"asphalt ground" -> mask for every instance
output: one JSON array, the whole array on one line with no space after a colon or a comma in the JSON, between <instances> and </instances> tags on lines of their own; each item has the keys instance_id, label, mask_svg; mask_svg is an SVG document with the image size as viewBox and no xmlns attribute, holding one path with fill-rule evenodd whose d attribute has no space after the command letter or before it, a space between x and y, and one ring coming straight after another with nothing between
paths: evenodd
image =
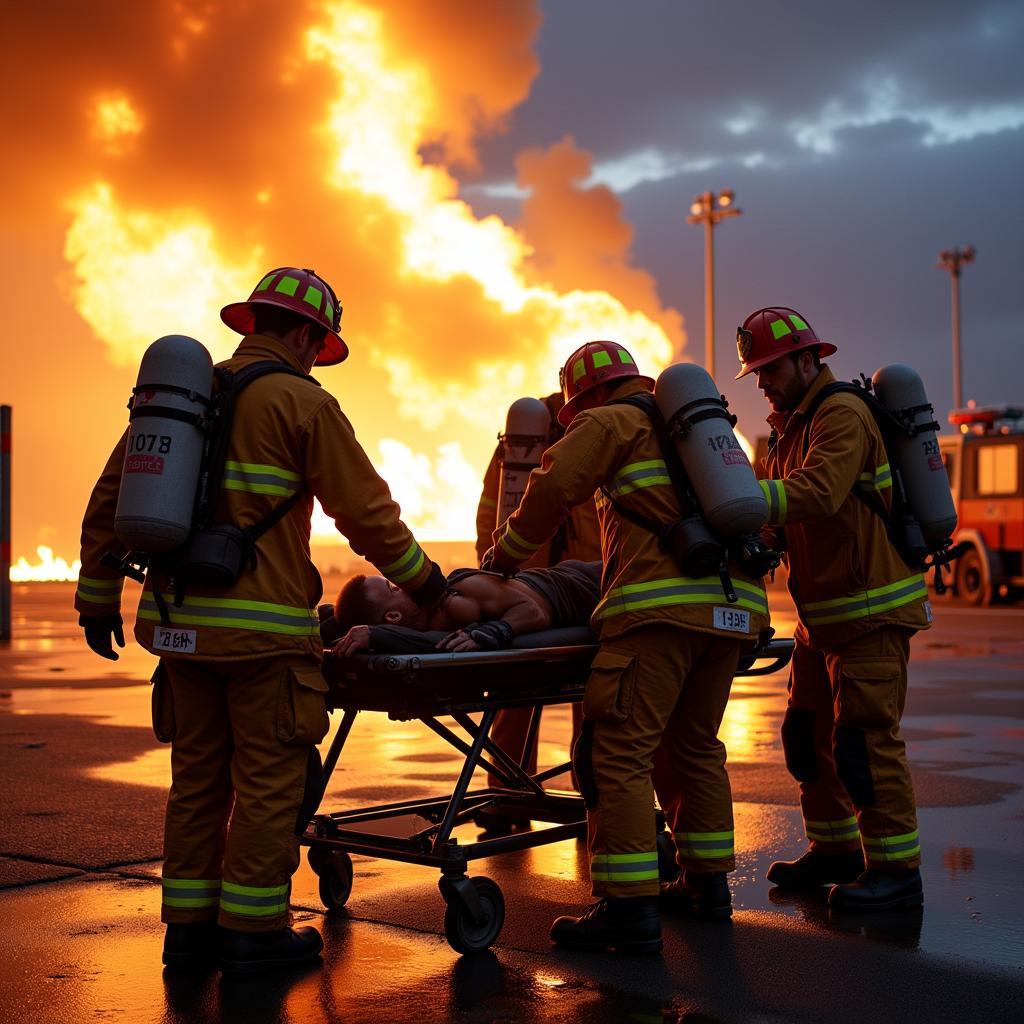
<instances>
[{"instance_id":1,"label":"asphalt ground","mask_svg":"<svg viewBox=\"0 0 1024 1024\"><path fill-rule=\"evenodd\" d=\"M292 888L294 917L321 929L326 945L322 967L236 982L214 973L178 976L160 969L159 878L160 831L170 755L149 729L149 679L154 661L131 642L118 664L102 662L85 649L70 609L71 586L40 584L15 587L15 637L0 653L0 1021L571 1021L1017 1021L1024 1006L1024 795L1024 609L937 608L935 627L914 641L905 729L918 792L926 900L923 912L843 917L830 916L822 895L783 898L763 880L771 860L798 855L804 846L794 784L784 769L778 735L785 699L785 674L737 680L723 730L736 803L738 868L732 879L736 912L731 924L695 923L665 918L665 952L651 959L554 951L546 938L551 919L589 903L584 844L568 841L472 863L471 874L493 877L506 896L507 920L492 952L461 957L444 940L436 869L358 857L352 896L344 909L327 916L305 859ZM462 757L418 723L392 723L383 715L360 715L322 807L337 810L449 792ZM539 756L544 764L564 759L569 733L569 708L546 711ZM773 595L776 627L783 636L793 626L784 595Z\"/></svg>"}]
</instances>

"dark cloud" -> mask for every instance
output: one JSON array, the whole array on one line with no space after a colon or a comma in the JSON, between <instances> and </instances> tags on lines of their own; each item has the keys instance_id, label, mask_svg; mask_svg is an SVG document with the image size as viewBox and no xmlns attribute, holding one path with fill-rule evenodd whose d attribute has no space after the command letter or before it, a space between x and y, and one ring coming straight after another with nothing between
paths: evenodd
<instances>
[{"instance_id":1,"label":"dark cloud","mask_svg":"<svg viewBox=\"0 0 1024 1024\"><path fill-rule=\"evenodd\" d=\"M751 310L767 304L788 304L804 313L819 333L841 346L833 364L844 378L895 361L910 362L921 371L941 421L951 403L950 281L936 266L939 249L974 244L978 261L964 270L962 281L964 392L981 403L1020 402L1024 399L1024 298L1021 291L1020 227L1024 211L1017 182L1024 159L1024 132L979 138L968 146L864 148L786 168L735 168L721 181L714 175L683 175L673 180L641 185L624 197L627 216L635 228L634 259L657 277L664 300L687 315L691 355L701 358L703 331L702 229L685 224L686 199L709 183L734 186L743 215L724 224L716 233L717 378L743 419L755 428L764 420L764 403L749 380L734 382L734 328Z\"/></svg>"},{"instance_id":2,"label":"dark cloud","mask_svg":"<svg viewBox=\"0 0 1024 1024\"><path fill-rule=\"evenodd\" d=\"M892 150L919 145L928 130L920 123L904 117L891 119L878 124L849 127L838 130L835 135L835 146L837 152L853 151L873 154L876 158Z\"/></svg>"},{"instance_id":3,"label":"dark cloud","mask_svg":"<svg viewBox=\"0 0 1024 1024\"><path fill-rule=\"evenodd\" d=\"M546 3L546 23L538 44L543 71L529 98L511 117L509 134L485 146L487 174L497 180L509 180L515 152L527 145L549 144L569 132L601 162L653 144L687 158L739 159L758 149L770 158L787 159L794 155L793 133L799 125L814 125L836 116L900 118L912 107L963 124L972 108L1015 104L1024 108L1024 78L1019 55L1024 36L1024 9L1019 4L942 2L822 4L805 0L780 5L729 0L711 5L652 0L626 7L614 0ZM752 119L758 132L756 150L751 135L731 134L725 125Z\"/></svg>"}]
</instances>

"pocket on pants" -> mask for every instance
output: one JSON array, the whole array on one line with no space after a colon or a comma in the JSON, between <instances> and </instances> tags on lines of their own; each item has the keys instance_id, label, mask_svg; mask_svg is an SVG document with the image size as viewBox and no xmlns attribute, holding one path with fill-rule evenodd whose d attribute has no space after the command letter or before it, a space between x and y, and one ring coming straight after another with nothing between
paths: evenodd
<instances>
[{"instance_id":1,"label":"pocket on pants","mask_svg":"<svg viewBox=\"0 0 1024 1024\"><path fill-rule=\"evenodd\" d=\"M310 745L319 743L329 730L329 717L326 706L327 684L318 668L294 667L287 670L279 691L277 726L277 737L280 742L290 745Z\"/></svg>"},{"instance_id":2,"label":"pocket on pants","mask_svg":"<svg viewBox=\"0 0 1024 1024\"><path fill-rule=\"evenodd\" d=\"M628 656L610 651L599 651L591 664L591 674L586 684L583 705L585 718L600 719L617 722L625 722L630 716L636 685L635 656Z\"/></svg>"},{"instance_id":3,"label":"pocket on pants","mask_svg":"<svg viewBox=\"0 0 1024 1024\"><path fill-rule=\"evenodd\" d=\"M837 723L865 728L879 728L895 723L898 718L898 692L901 668L898 658L874 658L870 660L849 660L840 662L840 673L837 697Z\"/></svg>"},{"instance_id":4,"label":"pocket on pants","mask_svg":"<svg viewBox=\"0 0 1024 1024\"><path fill-rule=\"evenodd\" d=\"M159 742L164 743L169 743L173 741L176 735L176 723L173 699L173 694L167 680L163 664L161 661L151 677L152 689L151 700L153 732Z\"/></svg>"}]
</instances>

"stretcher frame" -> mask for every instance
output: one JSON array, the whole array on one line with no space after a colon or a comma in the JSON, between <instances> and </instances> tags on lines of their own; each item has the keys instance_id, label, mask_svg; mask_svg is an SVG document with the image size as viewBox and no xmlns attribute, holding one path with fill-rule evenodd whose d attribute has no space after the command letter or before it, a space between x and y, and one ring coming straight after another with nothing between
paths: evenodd
<instances>
[{"instance_id":1,"label":"stretcher frame","mask_svg":"<svg viewBox=\"0 0 1024 1024\"><path fill-rule=\"evenodd\" d=\"M320 897L329 911L345 906L351 892L354 873L350 855L358 854L441 869L439 887L446 904L445 934L452 947L463 954L486 949L496 940L504 920L504 901L498 885L484 876L469 877L470 861L544 845L586 834L586 811L582 797L573 791L545 790L542 783L570 771L569 761L531 773L526 769L537 741L543 707L581 701L597 643L498 651L424 654L373 654L325 659L324 674L330 688L327 706L344 714L324 760L324 785L335 769L360 711L386 712L391 720L419 720L466 757L451 793L314 815L301 840L319 882ZM529 707L532 711L523 755L518 762L498 747L489 736L498 710ZM772 639L742 659L736 676L765 676L783 668L792 657L793 640ZM489 836L486 832L473 842L463 843L452 832L484 809L491 817L544 823L546 827ZM677 873L674 847L659 810L657 826L659 865L664 878ZM416 816L430 824L406 835L374 830ZM501 784L470 790L475 770L484 768Z\"/></svg>"}]
</instances>

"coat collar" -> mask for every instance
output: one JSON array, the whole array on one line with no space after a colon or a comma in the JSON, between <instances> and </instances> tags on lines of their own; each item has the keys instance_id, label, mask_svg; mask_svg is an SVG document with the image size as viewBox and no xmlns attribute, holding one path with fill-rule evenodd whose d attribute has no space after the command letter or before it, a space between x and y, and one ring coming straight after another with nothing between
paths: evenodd
<instances>
[{"instance_id":1,"label":"coat collar","mask_svg":"<svg viewBox=\"0 0 1024 1024\"><path fill-rule=\"evenodd\" d=\"M239 356L276 360L284 363L303 374L308 375L295 353L283 343L273 338L263 335L247 335L233 354Z\"/></svg>"}]
</instances>

